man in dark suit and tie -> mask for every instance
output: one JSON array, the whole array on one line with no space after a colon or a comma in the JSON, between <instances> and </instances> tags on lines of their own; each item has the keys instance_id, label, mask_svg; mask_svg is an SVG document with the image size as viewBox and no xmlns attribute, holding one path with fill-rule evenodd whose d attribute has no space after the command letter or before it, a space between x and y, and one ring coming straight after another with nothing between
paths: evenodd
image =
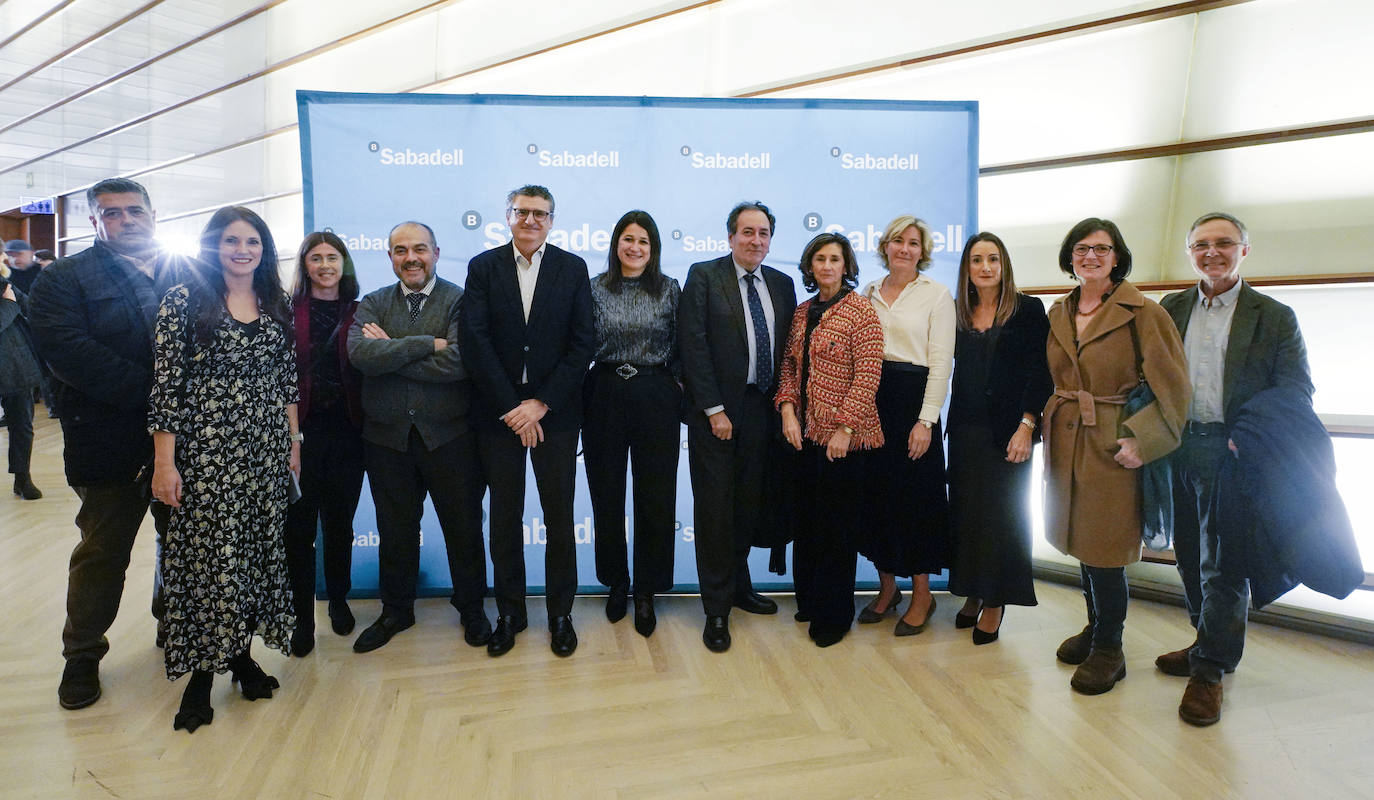
<instances>
[{"instance_id":1,"label":"man in dark suit and tie","mask_svg":"<svg viewBox=\"0 0 1374 800\"><path fill-rule=\"evenodd\" d=\"M443 533L453 589L451 603L459 612L465 640L472 647L487 644L492 630L483 606L486 589L486 565L481 526L483 486L474 438L468 419L471 392L456 340L464 290L434 274L440 252L429 225L405 221L391 230L387 249L399 282L368 294L359 304L347 340L350 361L364 376L362 388L365 458L376 513L379 539L379 584L383 614L356 639L354 650L361 653L381 648L398 632L413 626L420 552L420 527L425 495L430 494Z\"/></svg>"},{"instance_id":2,"label":"man in dark suit and tie","mask_svg":"<svg viewBox=\"0 0 1374 800\"><path fill-rule=\"evenodd\" d=\"M490 543L499 620L487 648L490 656L501 656L513 647L516 634L526 628L523 520L527 452L534 470L547 537L545 548L546 600L552 651L559 656L572 655L578 642L570 615L577 584L573 513L577 441L582 415L581 385L595 349L589 274L584 259L545 243L553 223L554 201L546 187L526 185L508 194L506 214L513 240L476 256L469 262L464 312L459 322L462 353L475 382L474 426L490 496Z\"/></svg>"},{"instance_id":3,"label":"man in dark suit and tie","mask_svg":"<svg viewBox=\"0 0 1374 800\"><path fill-rule=\"evenodd\" d=\"M36 276L30 301L30 324L38 349L53 373L64 438L64 459L68 481L82 501L76 520L81 537L71 557L62 650L66 665L58 691L61 707L76 710L96 702L102 694L97 665L110 647L105 635L116 617L136 534L151 508L159 543L168 523L168 507L152 501L147 476L139 473L152 462L152 439L147 429L148 401L153 379L153 330L162 294L185 277L179 259L159 250L154 239L155 213L145 188L131 179L113 178L99 181L86 192L96 239L91 249L57 261ZM160 620L163 612L160 582L154 574L152 614Z\"/></svg>"},{"instance_id":4,"label":"man in dark suit and tie","mask_svg":"<svg viewBox=\"0 0 1374 800\"><path fill-rule=\"evenodd\" d=\"M796 303L793 279L762 263L770 247L775 218L763 203L737 204L726 220L731 256L691 265L679 304L679 343L688 407L689 462L694 498L696 560L706 620L703 641L710 650L723 653L731 644L727 620L732 606L756 614L776 614L777 604L754 591L747 562L764 497L763 481L770 440L779 424L771 403Z\"/></svg>"},{"instance_id":5,"label":"man in dark suit and tie","mask_svg":"<svg viewBox=\"0 0 1374 800\"><path fill-rule=\"evenodd\" d=\"M1200 217L1191 227L1186 240L1187 253L1200 279L1198 286L1165 297L1160 304L1169 312L1184 339L1193 394L1181 446L1171 457L1174 475L1174 548L1190 617L1198 635L1190 647L1159 656L1156 667L1167 674L1190 678L1178 712L1184 721L1201 727L1217 722L1221 714L1223 673L1234 671L1242 655L1249 596L1248 581L1221 540L1219 522L1214 515L1218 472L1234 447L1228 435L1240 409L1257 393L1279 385L1298 389L1309 397L1313 391L1304 342L1292 309L1254 290L1239 277L1239 267L1251 249L1244 224L1232 215L1215 212Z\"/></svg>"}]
</instances>

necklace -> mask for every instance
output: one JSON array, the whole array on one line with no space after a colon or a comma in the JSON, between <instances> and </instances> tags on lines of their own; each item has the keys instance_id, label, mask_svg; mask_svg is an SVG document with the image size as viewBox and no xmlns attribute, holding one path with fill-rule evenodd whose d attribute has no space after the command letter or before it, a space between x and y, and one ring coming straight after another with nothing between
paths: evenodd
<instances>
[{"instance_id":1,"label":"necklace","mask_svg":"<svg viewBox=\"0 0 1374 800\"><path fill-rule=\"evenodd\" d=\"M1084 311L1080 309L1076 312L1078 316L1089 317L1093 316L1101 309L1104 304L1100 303L1089 311Z\"/></svg>"}]
</instances>

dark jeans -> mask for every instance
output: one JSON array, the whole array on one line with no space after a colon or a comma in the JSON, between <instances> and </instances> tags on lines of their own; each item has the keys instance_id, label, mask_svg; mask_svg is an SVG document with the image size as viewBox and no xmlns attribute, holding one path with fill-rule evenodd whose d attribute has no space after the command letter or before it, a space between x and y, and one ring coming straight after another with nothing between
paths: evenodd
<instances>
[{"instance_id":1,"label":"dark jeans","mask_svg":"<svg viewBox=\"0 0 1374 800\"><path fill-rule=\"evenodd\" d=\"M135 537L146 513L152 512L156 534L157 563L154 570L152 614L159 621L165 611L159 569L163 542L171 510L161 503L151 502L146 484L127 482L74 488L82 504L75 520L82 537L70 558L66 621L63 632L63 655L66 660L103 657L110 647L105 634L113 623L119 607Z\"/></svg>"},{"instance_id":2,"label":"dark jeans","mask_svg":"<svg viewBox=\"0 0 1374 800\"><path fill-rule=\"evenodd\" d=\"M1128 588L1124 567L1100 568L1081 564L1081 576L1092 632L1092 648L1116 649L1121 647L1128 602Z\"/></svg>"},{"instance_id":3,"label":"dark jeans","mask_svg":"<svg viewBox=\"0 0 1374 800\"><path fill-rule=\"evenodd\" d=\"M1240 570L1232 568L1233 546L1222 540L1216 517L1216 478L1224 459L1231 457L1225 432L1220 430L1213 435L1185 434L1180 449L1173 454L1175 517L1174 549L1191 621L1197 631L1197 646L1190 655L1191 673L1210 681L1219 681L1224 671L1234 670L1242 657L1248 613L1249 592L1248 581Z\"/></svg>"},{"instance_id":4,"label":"dark jeans","mask_svg":"<svg viewBox=\"0 0 1374 800\"><path fill-rule=\"evenodd\" d=\"M609 587L630 585L630 576L626 548L625 511L627 466L633 469L634 592L638 595L650 595L673 588L677 475L680 446L679 411L682 393L670 372L662 368L624 380L613 369L597 366L588 375L585 389L585 419L582 434L585 467L595 522L595 553L597 581Z\"/></svg>"},{"instance_id":5,"label":"dark jeans","mask_svg":"<svg viewBox=\"0 0 1374 800\"><path fill-rule=\"evenodd\" d=\"M33 424L34 404L29 390L24 392L0 396L0 405L3 409L7 423L8 437L8 460L9 472L18 475L30 473L30 463L33 439Z\"/></svg>"},{"instance_id":6,"label":"dark jeans","mask_svg":"<svg viewBox=\"0 0 1374 800\"><path fill-rule=\"evenodd\" d=\"M313 630L313 608L316 580L316 532L322 530L323 567L327 596L332 602L345 600L351 588L351 559L354 534L353 522L364 476L364 450L361 435L349 425L337 422L333 426L305 426L301 451L300 500L289 506L285 532L287 564L298 619L303 626Z\"/></svg>"},{"instance_id":7,"label":"dark jeans","mask_svg":"<svg viewBox=\"0 0 1374 800\"><path fill-rule=\"evenodd\" d=\"M370 442L365 442L367 473L376 511L379 540L379 591L385 613L400 616L412 615L417 589L420 552L421 521L426 493L432 501L443 534L453 590L450 602L464 617L481 612L486 591L486 559L481 532L483 483L472 434L466 434L431 450L426 448L418 432L412 427L406 452L398 451Z\"/></svg>"},{"instance_id":8,"label":"dark jeans","mask_svg":"<svg viewBox=\"0 0 1374 800\"><path fill-rule=\"evenodd\" d=\"M533 448L525 448L511 431L484 431L477 434L478 448L490 493L490 549L494 571L494 584L498 613L523 622L526 618L525 596L526 588L524 537L524 520L527 453L534 472L545 528L546 609L550 620L570 614L577 587L576 556L573 525L573 507L578 430L546 432L544 441Z\"/></svg>"},{"instance_id":9,"label":"dark jeans","mask_svg":"<svg viewBox=\"0 0 1374 800\"><path fill-rule=\"evenodd\" d=\"M731 417L732 439L723 441L713 435L706 419L688 426L689 462L692 486L695 525L694 540L700 589L705 613L709 616L728 616L737 592L753 590L747 563L764 493L764 471L768 458L774 412L767 397L752 386L747 387L742 404Z\"/></svg>"}]
</instances>

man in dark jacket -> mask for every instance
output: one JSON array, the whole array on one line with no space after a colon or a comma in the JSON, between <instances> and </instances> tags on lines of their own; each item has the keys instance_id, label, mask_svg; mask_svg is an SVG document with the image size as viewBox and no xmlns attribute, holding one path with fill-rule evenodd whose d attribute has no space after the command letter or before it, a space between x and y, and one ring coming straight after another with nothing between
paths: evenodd
<instances>
[{"instance_id":1,"label":"man in dark jacket","mask_svg":"<svg viewBox=\"0 0 1374 800\"><path fill-rule=\"evenodd\" d=\"M62 708L79 709L97 701L101 693L97 664L110 647L105 634L116 617L134 539L151 503L148 482L139 475L152 458L152 441L147 429L148 400L153 378L152 332L161 295L184 274L172 258L158 251L154 240L155 214L144 186L128 179L112 178L97 183L86 192L97 242L91 248L46 267L35 282L31 298L31 325L38 348L54 374L65 444L64 456L67 478L82 501L76 520L81 536L70 561L63 653L66 665L58 692ZM152 510L159 541L167 526L167 507L153 503ZM160 585L154 576L153 615L162 618Z\"/></svg>"},{"instance_id":2,"label":"man in dark jacket","mask_svg":"<svg viewBox=\"0 0 1374 800\"><path fill-rule=\"evenodd\" d=\"M1239 278L1239 266L1251 250L1244 224L1229 214L1214 212L1200 217L1191 227L1186 240L1187 253L1200 279L1199 286L1167 296L1162 302L1184 338L1193 393L1181 446L1172 456L1174 473L1174 547L1191 621L1198 635L1190 647L1159 656L1156 667L1167 674L1190 678L1178 712L1184 721L1199 726L1214 724L1221 717L1222 675L1235 669L1243 651L1249 590L1241 548L1224 543L1217 507L1217 476L1235 448L1230 436L1240 409L1258 392L1274 387L1294 388L1310 401L1313 390L1305 347L1292 309L1253 290Z\"/></svg>"}]
</instances>

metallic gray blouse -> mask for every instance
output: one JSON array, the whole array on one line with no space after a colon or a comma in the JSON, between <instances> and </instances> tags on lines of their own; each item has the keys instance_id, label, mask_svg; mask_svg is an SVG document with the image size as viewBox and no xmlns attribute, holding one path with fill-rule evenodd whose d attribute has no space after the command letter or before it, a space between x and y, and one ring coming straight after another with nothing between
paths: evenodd
<instances>
[{"instance_id":1,"label":"metallic gray blouse","mask_svg":"<svg viewBox=\"0 0 1374 800\"><path fill-rule=\"evenodd\" d=\"M662 295L656 298L643 289L638 278L622 278L619 293L613 293L607 289L609 273L602 273L591 280L591 293L598 346L595 361L613 364L629 363L638 366L666 365L676 377L679 373L676 332L676 315L680 294L678 280L665 276Z\"/></svg>"}]
</instances>

